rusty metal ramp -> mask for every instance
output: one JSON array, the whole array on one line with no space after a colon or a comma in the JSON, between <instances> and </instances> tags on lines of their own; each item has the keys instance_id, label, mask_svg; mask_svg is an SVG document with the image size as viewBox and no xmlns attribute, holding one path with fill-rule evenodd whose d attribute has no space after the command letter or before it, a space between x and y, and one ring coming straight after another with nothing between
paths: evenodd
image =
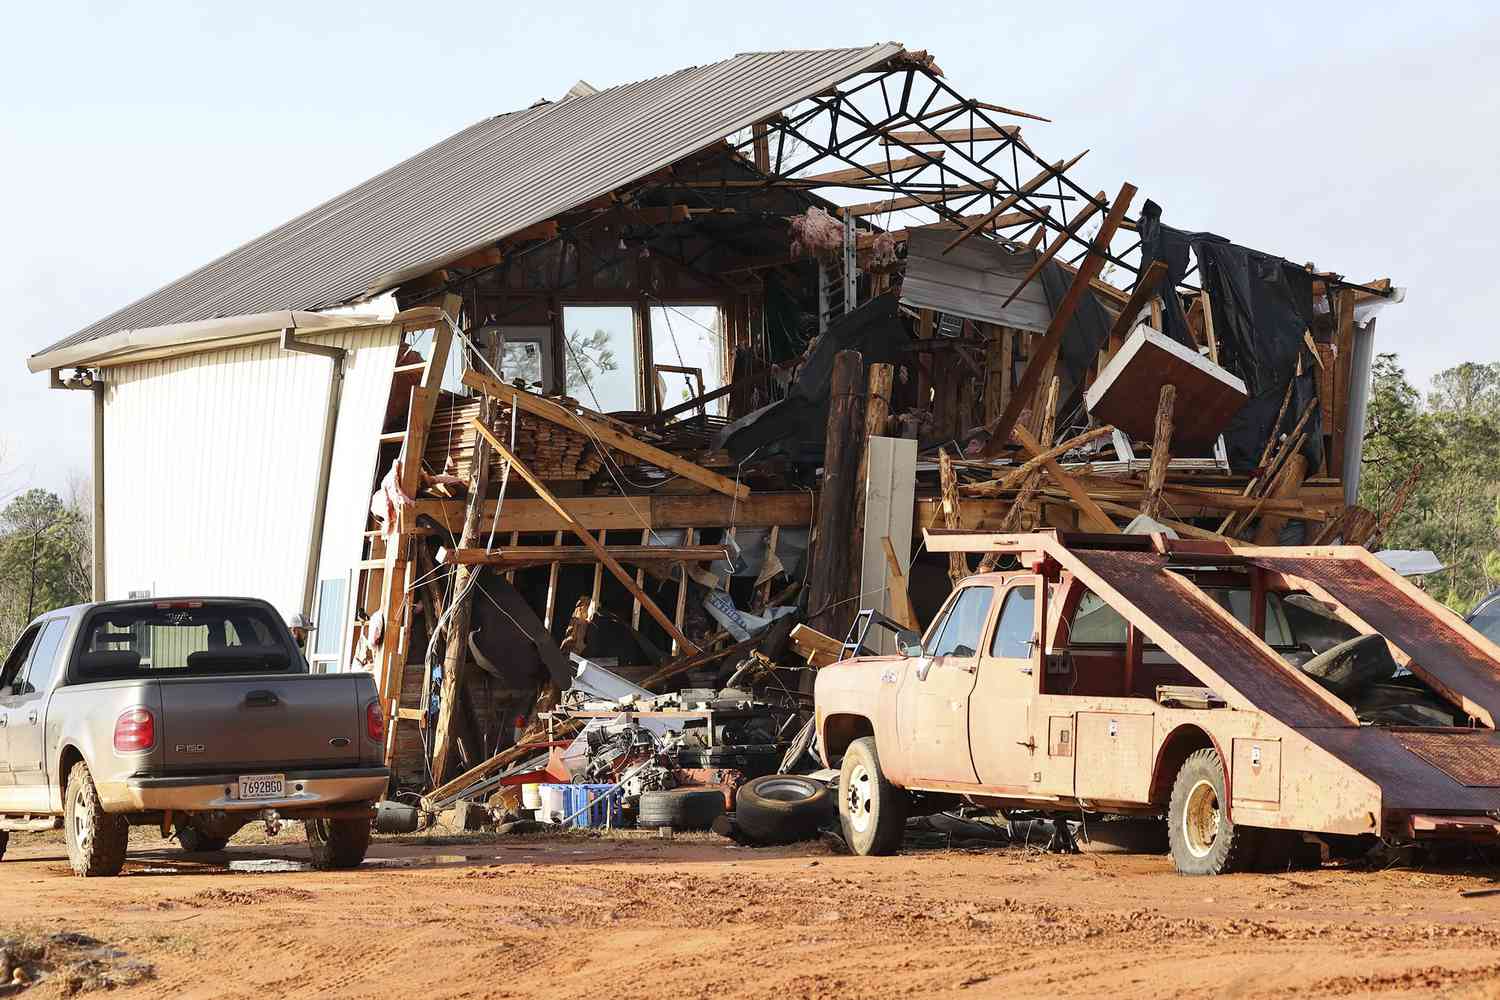
<instances>
[{"instance_id":1,"label":"rusty metal ramp","mask_svg":"<svg viewBox=\"0 0 1500 1000\"><path fill-rule=\"evenodd\" d=\"M1456 732L1432 731L1403 731L1395 731L1396 739L1411 752L1442 771L1462 785L1473 788L1500 788L1500 746L1486 733L1478 731Z\"/></svg>"},{"instance_id":2,"label":"rusty metal ramp","mask_svg":"<svg viewBox=\"0 0 1500 1000\"><path fill-rule=\"evenodd\" d=\"M1357 556L1273 555L1261 549L1248 561L1263 568L1302 578L1324 591L1411 658L1413 672L1456 700L1462 699L1487 712L1491 724L1500 719L1500 665L1467 626L1431 609L1419 591L1403 580L1389 578Z\"/></svg>"},{"instance_id":3,"label":"rusty metal ramp","mask_svg":"<svg viewBox=\"0 0 1500 1000\"><path fill-rule=\"evenodd\" d=\"M1340 711L1311 681L1303 678L1276 653L1233 622L1206 594L1179 576L1166 571L1167 560L1156 552L1071 549L1058 555L1090 589L1109 588L1144 618L1136 624L1154 641L1223 696L1237 695L1244 701L1294 727L1344 727L1358 724L1352 716Z\"/></svg>"}]
</instances>

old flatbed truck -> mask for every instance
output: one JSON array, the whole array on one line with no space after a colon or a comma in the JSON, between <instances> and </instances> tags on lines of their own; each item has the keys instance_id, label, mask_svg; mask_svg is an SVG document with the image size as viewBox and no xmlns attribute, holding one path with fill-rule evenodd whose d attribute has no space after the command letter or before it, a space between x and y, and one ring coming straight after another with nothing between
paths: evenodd
<instances>
[{"instance_id":1,"label":"old flatbed truck","mask_svg":"<svg viewBox=\"0 0 1500 1000\"><path fill-rule=\"evenodd\" d=\"M1341 852L1391 842L1437 839L1495 839L1500 832L1500 648L1361 547L1234 547L1214 541L1136 535L1012 534L932 530L926 538L930 552L994 553L1007 570L970 576L954 591L923 637L908 635L901 656L858 655L819 670L815 691L818 733L825 764L841 763L839 814L846 840L858 854L894 853L908 812L926 800L965 799L1002 809L1165 816L1174 865L1188 875L1284 866L1309 845Z\"/></svg>"}]
</instances>

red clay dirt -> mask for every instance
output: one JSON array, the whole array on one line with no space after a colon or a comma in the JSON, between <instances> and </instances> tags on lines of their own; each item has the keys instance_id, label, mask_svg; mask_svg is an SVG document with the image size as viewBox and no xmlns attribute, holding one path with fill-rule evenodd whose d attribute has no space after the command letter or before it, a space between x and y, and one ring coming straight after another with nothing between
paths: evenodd
<instances>
[{"instance_id":1,"label":"red clay dirt","mask_svg":"<svg viewBox=\"0 0 1500 1000\"><path fill-rule=\"evenodd\" d=\"M299 870L306 848L286 836L208 856L134 843L126 872L119 878L83 880L71 875L59 839L16 836L0 867L0 931L84 932L155 966L156 979L110 997L251 998L306 996L334 998L567 997L652 998L972 997L1419 996L1500 997L1500 895L1465 899L1458 890L1492 885L1494 870L1373 872L1328 867L1312 872L1191 879L1174 874L1166 857L1049 855L1018 847L974 851L927 849L879 860L838 855L821 845L754 851L714 839L489 838L454 845L383 839L360 871L333 873ZM57 995L45 982L27 992Z\"/></svg>"}]
</instances>

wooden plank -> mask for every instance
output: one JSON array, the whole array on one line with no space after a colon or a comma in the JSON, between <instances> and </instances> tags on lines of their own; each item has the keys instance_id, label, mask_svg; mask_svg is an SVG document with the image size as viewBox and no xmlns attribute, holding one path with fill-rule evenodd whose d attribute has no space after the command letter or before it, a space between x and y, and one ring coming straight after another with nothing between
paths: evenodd
<instances>
[{"instance_id":1,"label":"wooden plank","mask_svg":"<svg viewBox=\"0 0 1500 1000\"><path fill-rule=\"evenodd\" d=\"M882 540L887 566L887 575L886 586L892 597L893 618L905 627L915 631L919 629L915 612L910 600L906 577L889 536L884 536Z\"/></svg>"},{"instance_id":2,"label":"wooden plank","mask_svg":"<svg viewBox=\"0 0 1500 1000\"><path fill-rule=\"evenodd\" d=\"M949 186L940 191L891 198L843 207L842 212L847 215L861 217L940 203L963 197L971 197L993 191L999 181L987 181L977 185L970 184ZM1001 214L997 212L992 216L987 216L986 221Z\"/></svg>"},{"instance_id":3,"label":"wooden plank","mask_svg":"<svg viewBox=\"0 0 1500 1000\"><path fill-rule=\"evenodd\" d=\"M544 604L544 614L543 619L544 627L550 632L556 611L556 598L560 572L560 564L554 561L549 568L548 586ZM554 545L560 548L563 536L563 532L559 531L554 534Z\"/></svg>"},{"instance_id":4,"label":"wooden plank","mask_svg":"<svg viewBox=\"0 0 1500 1000\"><path fill-rule=\"evenodd\" d=\"M925 155L916 155L865 165L798 177L789 179L813 185L839 185L851 182L868 182L873 179L877 180L898 172L930 165L933 160L941 161L946 153L941 150Z\"/></svg>"},{"instance_id":5,"label":"wooden plank","mask_svg":"<svg viewBox=\"0 0 1500 1000\"><path fill-rule=\"evenodd\" d=\"M408 423L401 437L402 445L400 456L401 464L399 482L402 491L408 496L415 496L420 485L425 447L440 389L415 386L410 389Z\"/></svg>"},{"instance_id":6,"label":"wooden plank","mask_svg":"<svg viewBox=\"0 0 1500 1000\"><path fill-rule=\"evenodd\" d=\"M1158 286L1166 275L1168 268L1166 261L1154 260L1140 276L1111 329L1108 338L1108 352L1111 357L1118 351L1136 324L1136 317L1149 301L1154 303Z\"/></svg>"},{"instance_id":7,"label":"wooden plank","mask_svg":"<svg viewBox=\"0 0 1500 1000\"><path fill-rule=\"evenodd\" d=\"M1088 522L1091 529L1107 533L1119 533L1119 529L1103 510L1095 503L1080 483L1057 464L1055 460L1043 460L1043 466L1049 476L1066 490ZM1042 447L1027 429L1017 424L1012 432L1014 438L1029 455L1038 456L1043 453Z\"/></svg>"},{"instance_id":8,"label":"wooden plank","mask_svg":"<svg viewBox=\"0 0 1500 1000\"><path fill-rule=\"evenodd\" d=\"M1034 192L1049 180L1067 171L1087 154L1088 150L1085 150L1068 161L1059 161L1047 167L1026 182L1015 193L999 202L962 232L942 252L947 253L983 228L985 224L1011 208L1028 195Z\"/></svg>"},{"instance_id":9,"label":"wooden plank","mask_svg":"<svg viewBox=\"0 0 1500 1000\"><path fill-rule=\"evenodd\" d=\"M541 564L555 562L592 562L597 561L589 548L578 546L555 545L549 546L532 545L496 549L443 547L438 550L437 562L450 565L481 565L502 567ZM695 563L728 559L728 550L722 545L653 546L644 545L605 545L606 550L620 562L686 561Z\"/></svg>"},{"instance_id":10,"label":"wooden plank","mask_svg":"<svg viewBox=\"0 0 1500 1000\"><path fill-rule=\"evenodd\" d=\"M742 527L809 527L813 518L814 500L806 491L781 491L752 494L747 500L737 500L715 493L623 497L619 496L568 498L569 510L582 522L594 529L617 529L722 528L732 523ZM521 532L551 532L568 528L566 523L548 504L531 497L508 497L503 504L504 527ZM407 506L412 521L425 516L446 530L456 533L462 528L464 501L422 498ZM486 518L494 517L498 501L486 500L482 509Z\"/></svg>"},{"instance_id":11,"label":"wooden plank","mask_svg":"<svg viewBox=\"0 0 1500 1000\"><path fill-rule=\"evenodd\" d=\"M986 127L942 130L936 131L924 129L898 131L885 134L880 140L882 145L894 145L917 146L950 143L1001 141L1019 137L1021 133L1021 126L1002 126L998 128Z\"/></svg>"},{"instance_id":12,"label":"wooden plank","mask_svg":"<svg viewBox=\"0 0 1500 1000\"><path fill-rule=\"evenodd\" d=\"M1216 365L1218 362L1218 345L1213 323L1213 314L1208 290L1204 289L1200 293L1201 300L1203 305L1202 313L1205 339L1209 352L1209 357Z\"/></svg>"},{"instance_id":13,"label":"wooden plank","mask_svg":"<svg viewBox=\"0 0 1500 1000\"><path fill-rule=\"evenodd\" d=\"M635 439L605 423L576 414L559 404L474 371L468 371L463 378L464 384L498 400L573 430L582 429L596 440L726 495L743 499L751 495L748 487L663 450Z\"/></svg>"},{"instance_id":14,"label":"wooden plank","mask_svg":"<svg viewBox=\"0 0 1500 1000\"><path fill-rule=\"evenodd\" d=\"M1101 271L1105 261L1105 253L1136 191L1133 185L1126 182L1119 191L1092 244L1089 252L1056 310L1046 332L1035 345L1023 376L998 425L991 428L991 446L1007 439L1024 403L1033 396L1049 363L1055 360L1064 334L1090 283Z\"/></svg>"},{"instance_id":15,"label":"wooden plank","mask_svg":"<svg viewBox=\"0 0 1500 1000\"><path fill-rule=\"evenodd\" d=\"M580 540L591 549L603 564L642 605L646 610L682 648L691 652L698 649L635 583L630 574L614 559L588 530L572 516L568 510L526 466L518 460L494 434L478 420L470 420L471 426L486 439L502 460L509 462L512 468L536 493L538 497L551 506Z\"/></svg>"}]
</instances>

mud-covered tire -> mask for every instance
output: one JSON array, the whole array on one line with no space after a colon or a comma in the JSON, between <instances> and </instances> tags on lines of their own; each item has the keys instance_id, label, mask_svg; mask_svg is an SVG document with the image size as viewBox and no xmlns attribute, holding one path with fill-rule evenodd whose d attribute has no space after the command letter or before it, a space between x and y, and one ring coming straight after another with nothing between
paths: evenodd
<instances>
[{"instance_id":1,"label":"mud-covered tire","mask_svg":"<svg viewBox=\"0 0 1500 1000\"><path fill-rule=\"evenodd\" d=\"M821 782L798 775L770 775L751 780L736 791L735 821L744 839L759 844L783 844L815 839L824 823L832 818L833 799L826 785Z\"/></svg>"},{"instance_id":2,"label":"mud-covered tire","mask_svg":"<svg viewBox=\"0 0 1500 1000\"><path fill-rule=\"evenodd\" d=\"M223 851L230 838L209 836L200 830L189 821L176 821L175 826L175 833L181 849L188 853L211 852Z\"/></svg>"},{"instance_id":3,"label":"mud-covered tire","mask_svg":"<svg viewBox=\"0 0 1500 1000\"><path fill-rule=\"evenodd\" d=\"M640 796L637 814L637 826L649 828L668 828L685 831L709 830L715 820L725 812L724 796L720 791L713 789L685 787L676 789L645 791Z\"/></svg>"},{"instance_id":4,"label":"mud-covered tire","mask_svg":"<svg viewBox=\"0 0 1500 1000\"><path fill-rule=\"evenodd\" d=\"M364 859L371 839L371 822L364 818L343 819L311 819L303 821L313 867L318 870L350 869L359 866Z\"/></svg>"},{"instance_id":5,"label":"mud-covered tire","mask_svg":"<svg viewBox=\"0 0 1500 1000\"><path fill-rule=\"evenodd\" d=\"M64 799L64 817L65 837L70 864L76 875L87 877L118 875L123 867L126 853L129 828L125 815L105 813L87 765L79 761L71 770Z\"/></svg>"},{"instance_id":6,"label":"mud-covered tire","mask_svg":"<svg viewBox=\"0 0 1500 1000\"><path fill-rule=\"evenodd\" d=\"M851 851L859 855L887 855L896 853L901 846L910 803L906 793L889 782L880 768L875 738L866 736L851 743L845 753L841 769L838 797L838 809L841 831Z\"/></svg>"},{"instance_id":7,"label":"mud-covered tire","mask_svg":"<svg viewBox=\"0 0 1500 1000\"><path fill-rule=\"evenodd\" d=\"M1216 875L1249 870L1256 862L1261 844L1261 831L1256 828L1235 825L1229 818L1223 762L1215 749L1202 749L1190 755L1179 770L1173 786L1168 813L1168 834L1174 866L1184 875Z\"/></svg>"}]
</instances>

